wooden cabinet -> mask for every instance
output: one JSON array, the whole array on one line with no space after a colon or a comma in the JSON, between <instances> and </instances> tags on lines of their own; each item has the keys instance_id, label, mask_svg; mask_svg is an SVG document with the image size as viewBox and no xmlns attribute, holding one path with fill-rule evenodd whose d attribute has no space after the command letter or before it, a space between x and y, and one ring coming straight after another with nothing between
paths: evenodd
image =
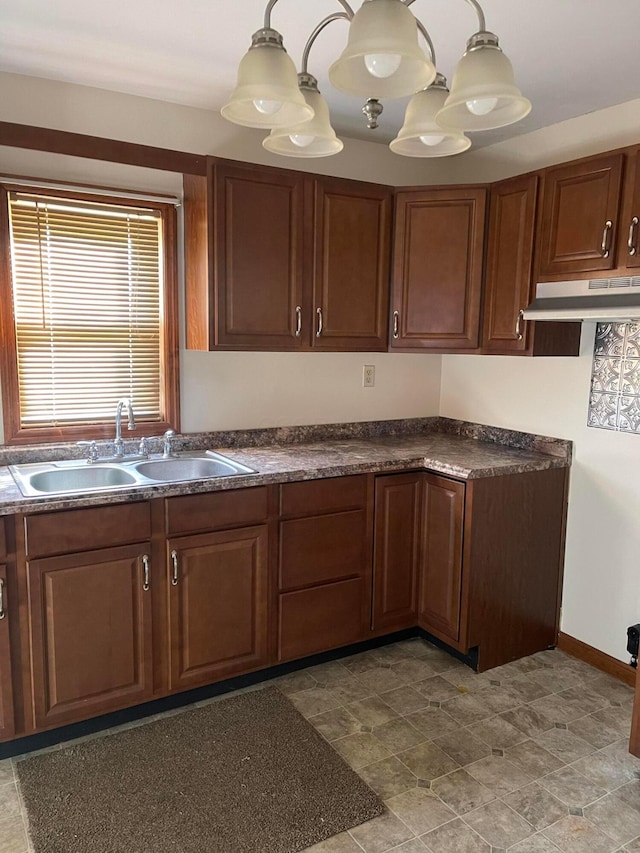
<instances>
[{"instance_id":1,"label":"wooden cabinet","mask_svg":"<svg viewBox=\"0 0 640 853\"><path fill-rule=\"evenodd\" d=\"M535 323L524 321L521 313L534 298L536 282L533 273L534 244L539 178L538 174L531 174L492 185L490 193L490 203L484 296L483 353L556 356L579 355L581 326L576 323Z\"/></svg>"},{"instance_id":2,"label":"wooden cabinet","mask_svg":"<svg viewBox=\"0 0 640 853\"><path fill-rule=\"evenodd\" d=\"M281 514L279 544L278 589L278 661L285 661L356 642L365 638L369 629L371 598L371 504L368 479L363 476L356 476L281 485Z\"/></svg>"},{"instance_id":3,"label":"wooden cabinet","mask_svg":"<svg viewBox=\"0 0 640 853\"><path fill-rule=\"evenodd\" d=\"M623 209L620 223L619 236L618 259L619 266L625 268L632 274L636 275L640 265L640 145L628 152Z\"/></svg>"},{"instance_id":4,"label":"wooden cabinet","mask_svg":"<svg viewBox=\"0 0 640 853\"><path fill-rule=\"evenodd\" d=\"M291 350L310 349L384 351L387 346L388 285L390 253L392 189L346 180L317 177L298 172L210 159L208 177L184 175L186 231L185 247L187 347L191 349Z\"/></svg>"},{"instance_id":5,"label":"wooden cabinet","mask_svg":"<svg viewBox=\"0 0 640 853\"><path fill-rule=\"evenodd\" d=\"M579 161L546 170L540 219L539 254L539 279L544 280L569 279L577 275L611 270L616 267L616 244L619 226L620 195L624 161L624 153L618 153Z\"/></svg>"},{"instance_id":6,"label":"wooden cabinet","mask_svg":"<svg viewBox=\"0 0 640 853\"><path fill-rule=\"evenodd\" d=\"M311 343L314 348L375 351L387 349L392 198L391 191L385 187L339 179L319 178L315 180L315 235L312 300L314 325Z\"/></svg>"},{"instance_id":7,"label":"wooden cabinet","mask_svg":"<svg viewBox=\"0 0 640 853\"><path fill-rule=\"evenodd\" d=\"M372 627L374 631L390 632L415 625L417 620L417 598L420 567L421 539L422 483L423 473L380 476L376 478L375 491L375 532L374 545L373 612Z\"/></svg>"},{"instance_id":8,"label":"wooden cabinet","mask_svg":"<svg viewBox=\"0 0 640 853\"><path fill-rule=\"evenodd\" d=\"M259 526L172 539L167 543L169 582L170 638L170 690L181 690L206 684L240 673L266 666L268 662L268 569L267 526Z\"/></svg>"},{"instance_id":9,"label":"wooden cabinet","mask_svg":"<svg viewBox=\"0 0 640 853\"><path fill-rule=\"evenodd\" d=\"M32 654L35 725L41 728L73 722L150 699L153 692L153 662L151 644L151 580L148 566L149 542L115 548L33 560L27 563L27 570Z\"/></svg>"},{"instance_id":10,"label":"wooden cabinet","mask_svg":"<svg viewBox=\"0 0 640 853\"><path fill-rule=\"evenodd\" d=\"M7 559L8 555L7 540L5 529L5 520L0 517L0 741L13 737L14 731L14 718L11 649L9 628L12 617L9 612L16 613L14 608L10 609L11 590L8 585Z\"/></svg>"},{"instance_id":11,"label":"wooden cabinet","mask_svg":"<svg viewBox=\"0 0 640 853\"><path fill-rule=\"evenodd\" d=\"M465 483L434 475L424 475L424 503L422 553L418 620L421 627L443 640L457 645L460 638L462 591L463 555L462 551L465 497Z\"/></svg>"},{"instance_id":12,"label":"wooden cabinet","mask_svg":"<svg viewBox=\"0 0 640 853\"><path fill-rule=\"evenodd\" d=\"M396 217L394 253L391 348L395 350L472 350L478 347L483 266L486 188L464 187L435 190L399 191L396 195Z\"/></svg>"}]
</instances>

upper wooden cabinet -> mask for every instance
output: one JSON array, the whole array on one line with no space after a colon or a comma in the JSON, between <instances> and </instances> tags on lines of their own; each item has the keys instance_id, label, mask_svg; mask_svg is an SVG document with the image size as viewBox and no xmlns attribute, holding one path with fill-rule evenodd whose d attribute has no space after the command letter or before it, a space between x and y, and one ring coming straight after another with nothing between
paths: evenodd
<instances>
[{"instance_id":1,"label":"upper wooden cabinet","mask_svg":"<svg viewBox=\"0 0 640 853\"><path fill-rule=\"evenodd\" d=\"M618 259L619 267L625 267L632 272L640 268L640 146L630 151L627 158L627 168L622 216L620 221Z\"/></svg>"},{"instance_id":2,"label":"upper wooden cabinet","mask_svg":"<svg viewBox=\"0 0 640 853\"><path fill-rule=\"evenodd\" d=\"M319 178L299 172L210 160L208 177L184 175L186 231L185 239L187 347L191 349L291 350L310 349L386 351L392 191L385 187L344 180Z\"/></svg>"},{"instance_id":3,"label":"upper wooden cabinet","mask_svg":"<svg viewBox=\"0 0 640 853\"><path fill-rule=\"evenodd\" d=\"M396 194L396 214L393 283L391 348L395 350L405 349L446 351L478 348L483 265L486 189L476 187L452 188L436 190L401 191Z\"/></svg>"},{"instance_id":4,"label":"upper wooden cabinet","mask_svg":"<svg viewBox=\"0 0 640 853\"><path fill-rule=\"evenodd\" d=\"M387 350L392 198L390 190L384 187L355 182L320 178L315 181L315 235L312 303L315 317L312 343L314 347L351 350Z\"/></svg>"},{"instance_id":5,"label":"upper wooden cabinet","mask_svg":"<svg viewBox=\"0 0 640 853\"><path fill-rule=\"evenodd\" d=\"M522 312L534 298L536 281L533 272L533 261L537 203L540 178L536 173L495 184L491 187L484 297L484 313L482 351L489 354L504 354L559 356L579 354L581 327L579 323L534 323L523 321Z\"/></svg>"},{"instance_id":6,"label":"upper wooden cabinet","mask_svg":"<svg viewBox=\"0 0 640 853\"><path fill-rule=\"evenodd\" d=\"M546 280L569 278L576 275L612 270L616 267L616 244L619 224L620 194L625 154L619 153L584 160L549 169L545 172L543 198L540 218L539 249L539 279Z\"/></svg>"}]
</instances>

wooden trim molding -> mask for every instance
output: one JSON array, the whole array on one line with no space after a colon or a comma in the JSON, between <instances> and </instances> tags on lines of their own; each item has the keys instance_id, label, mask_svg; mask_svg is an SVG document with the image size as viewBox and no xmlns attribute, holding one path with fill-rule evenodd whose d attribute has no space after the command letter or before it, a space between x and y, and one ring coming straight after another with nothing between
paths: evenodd
<instances>
[{"instance_id":1,"label":"wooden trim molding","mask_svg":"<svg viewBox=\"0 0 640 853\"><path fill-rule=\"evenodd\" d=\"M46 128L0 121L0 145L87 158L173 172L200 175L207 175L207 160L205 156L145 145Z\"/></svg>"},{"instance_id":2,"label":"wooden trim molding","mask_svg":"<svg viewBox=\"0 0 640 853\"><path fill-rule=\"evenodd\" d=\"M636 683L636 669L625 663L567 634L560 632L558 636L557 648L576 658L577 658L633 687Z\"/></svg>"}]
</instances>

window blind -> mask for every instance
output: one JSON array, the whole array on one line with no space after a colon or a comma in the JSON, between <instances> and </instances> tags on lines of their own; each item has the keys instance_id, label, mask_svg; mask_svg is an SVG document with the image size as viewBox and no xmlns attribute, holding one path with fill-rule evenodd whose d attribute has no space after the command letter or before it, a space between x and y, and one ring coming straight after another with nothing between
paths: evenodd
<instances>
[{"instance_id":1,"label":"window blind","mask_svg":"<svg viewBox=\"0 0 640 853\"><path fill-rule=\"evenodd\" d=\"M161 385L162 303L162 213L157 209L85 200L68 199L22 192L9 193L13 297L15 317L21 428L54 427L111 421L119 398L130 397L139 420L163 420Z\"/></svg>"}]
</instances>

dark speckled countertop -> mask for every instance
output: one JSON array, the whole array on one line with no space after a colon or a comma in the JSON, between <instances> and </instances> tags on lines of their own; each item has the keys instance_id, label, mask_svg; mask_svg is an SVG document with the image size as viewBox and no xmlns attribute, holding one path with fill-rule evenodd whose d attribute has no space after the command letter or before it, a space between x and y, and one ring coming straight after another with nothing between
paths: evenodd
<instances>
[{"instance_id":1,"label":"dark speckled countertop","mask_svg":"<svg viewBox=\"0 0 640 853\"><path fill-rule=\"evenodd\" d=\"M107 489L96 492L59 496L24 497L6 467L0 467L0 515L115 503L169 496L242 488L250 486L364 473L377 473L421 469L461 479L473 479L570 466L572 446L568 441L441 418L407 420L252 431L184 435L177 438L177 448L185 450L213 449L255 470L254 474L177 483ZM4 464L70 458L78 454L74 446L66 445L18 452L4 447L0 459Z\"/></svg>"}]
</instances>

